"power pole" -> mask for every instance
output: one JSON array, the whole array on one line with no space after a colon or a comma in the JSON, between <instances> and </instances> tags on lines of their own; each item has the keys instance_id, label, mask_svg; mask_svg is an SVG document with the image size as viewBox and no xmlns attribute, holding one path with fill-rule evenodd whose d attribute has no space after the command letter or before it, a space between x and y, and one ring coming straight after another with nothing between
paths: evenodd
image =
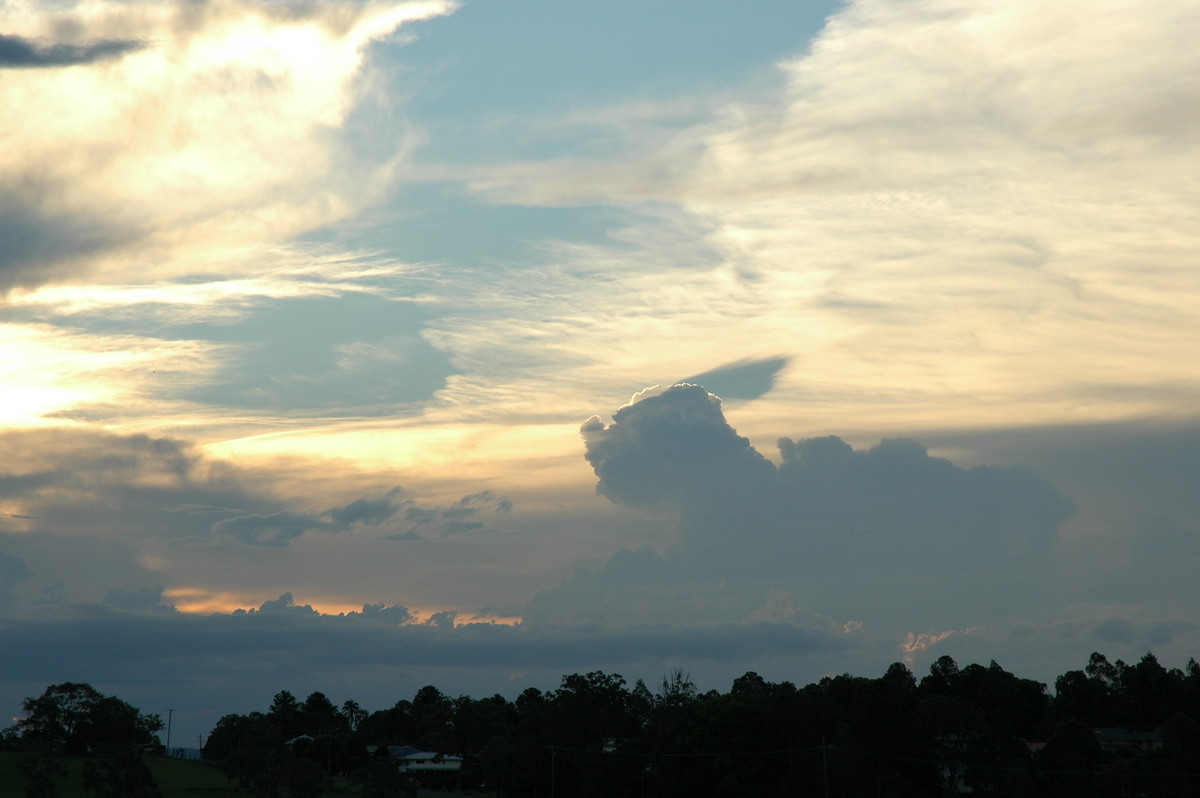
<instances>
[{"instance_id":1,"label":"power pole","mask_svg":"<svg viewBox=\"0 0 1200 798\"><path fill-rule=\"evenodd\" d=\"M166 754L169 758L171 754L170 746L172 719L174 709L168 709L167 737L166 744Z\"/></svg>"},{"instance_id":2,"label":"power pole","mask_svg":"<svg viewBox=\"0 0 1200 798\"><path fill-rule=\"evenodd\" d=\"M829 798L828 766L827 761L827 748L824 737L822 737L822 757L823 771L824 793L825 798Z\"/></svg>"}]
</instances>

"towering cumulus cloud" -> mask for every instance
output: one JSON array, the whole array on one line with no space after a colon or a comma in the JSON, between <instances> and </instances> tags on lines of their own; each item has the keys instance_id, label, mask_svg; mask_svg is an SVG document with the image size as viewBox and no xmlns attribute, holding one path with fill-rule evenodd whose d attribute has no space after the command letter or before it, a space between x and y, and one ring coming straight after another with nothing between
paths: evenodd
<instances>
[{"instance_id":1,"label":"towering cumulus cloud","mask_svg":"<svg viewBox=\"0 0 1200 798\"><path fill-rule=\"evenodd\" d=\"M612 500L637 508L666 504L684 508L716 492L745 489L770 478L774 470L769 462L725 421L720 400L699 385L680 384L664 390L650 389L637 395L631 403L614 412L612 424L606 427L596 415L583 424L587 459L600 479L598 491Z\"/></svg>"},{"instance_id":2,"label":"towering cumulus cloud","mask_svg":"<svg viewBox=\"0 0 1200 798\"><path fill-rule=\"evenodd\" d=\"M932 622L940 615L982 622L999 589L1012 594L1006 601L1016 601L1039 585L1041 559L1071 508L1055 488L1026 468L960 467L908 439L887 439L863 451L834 436L779 441L781 463L776 467L726 422L719 399L695 384L645 391L615 413L607 426L595 416L583 425L587 459L599 479L597 490L616 503L671 513L675 520L675 542L664 550L623 551L598 570L580 570L574 578L536 600L534 618L567 621L575 611L592 621L603 620L597 608L607 608L613 614L671 610L692 619L754 619L766 612L796 617L796 605L844 621L910 615ZM952 609L942 598L949 585L964 588ZM929 573L938 573L939 595L930 589Z\"/></svg>"}]
</instances>

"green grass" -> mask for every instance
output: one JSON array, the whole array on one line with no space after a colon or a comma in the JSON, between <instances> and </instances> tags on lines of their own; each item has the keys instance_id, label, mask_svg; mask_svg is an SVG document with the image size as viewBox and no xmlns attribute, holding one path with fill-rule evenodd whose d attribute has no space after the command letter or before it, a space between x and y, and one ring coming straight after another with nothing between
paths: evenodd
<instances>
[{"instance_id":1,"label":"green grass","mask_svg":"<svg viewBox=\"0 0 1200 798\"><path fill-rule=\"evenodd\" d=\"M215 768L201 762L160 757L146 757L145 761L164 798L251 798L248 794L231 786L223 774ZM0 798L23 798L25 791L25 779L15 765L28 754L4 752L0 754ZM82 788L82 769L87 757L59 757L58 761L68 769L68 777L56 781L56 798L87 798Z\"/></svg>"}]
</instances>

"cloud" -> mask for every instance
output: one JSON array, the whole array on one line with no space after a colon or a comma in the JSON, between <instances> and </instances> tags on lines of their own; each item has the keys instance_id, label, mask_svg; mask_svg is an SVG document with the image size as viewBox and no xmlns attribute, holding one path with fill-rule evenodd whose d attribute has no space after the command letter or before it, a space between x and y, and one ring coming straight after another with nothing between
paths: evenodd
<instances>
[{"instance_id":1,"label":"cloud","mask_svg":"<svg viewBox=\"0 0 1200 798\"><path fill-rule=\"evenodd\" d=\"M277 599L264 602L257 610L251 609L250 613L288 613L313 616L320 614L310 605L296 605L292 593L284 593ZM244 611L239 610L234 614L240 614Z\"/></svg>"},{"instance_id":2,"label":"cloud","mask_svg":"<svg viewBox=\"0 0 1200 798\"><path fill-rule=\"evenodd\" d=\"M131 585L125 588L114 588L106 592L101 602L119 609L134 611L176 611L173 606L163 603L163 586L140 586L136 587Z\"/></svg>"},{"instance_id":3,"label":"cloud","mask_svg":"<svg viewBox=\"0 0 1200 798\"><path fill-rule=\"evenodd\" d=\"M659 393L645 392L613 414L612 423L606 427L598 416L591 417L581 429L586 445L585 457L600 479L596 491L612 500L635 507L649 507L664 504L685 505L711 491L713 504L723 503L731 492L751 488L772 475L775 468L725 422L718 398L697 385L679 385Z\"/></svg>"},{"instance_id":4,"label":"cloud","mask_svg":"<svg viewBox=\"0 0 1200 798\"><path fill-rule=\"evenodd\" d=\"M964 470L910 439L887 439L863 451L834 436L779 441L781 462L775 466L727 423L717 398L694 384L648 390L614 413L610 425L595 416L582 426L587 458L598 478L597 491L615 502L667 514L674 522L675 540L661 554L649 548L620 552L599 568L583 568L558 587L543 592L530 604L530 622L561 624L576 618L612 623L628 617L659 617L682 623L704 618L731 621L781 612L780 596L796 596L791 613L836 627L852 620L870 627L899 622L905 617L944 621L947 614L973 625L997 614L992 590L1001 590L1010 602L1035 606L1046 579L1045 557L1072 508L1053 486L1027 468L978 466ZM948 595L956 595L954 607L944 605Z\"/></svg>"},{"instance_id":5,"label":"cloud","mask_svg":"<svg viewBox=\"0 0 1200 798\"><path fill-rule=\"evenodd\" d=\"M43 281L62 279L73 272L69 265L84 256L109 251L121 241L127 231L99 214L88 211L57 211L43 207L46 202L14 187L6 196L0 198L0 240L5 244L0 250L0 289L5 291L15 286L35 285ZM45 186L42 191L50 194L59 187Z\"/></svg>"},{"instance_id":6,"label":"cloud","mask_svg":"<svg viewBox=\"0 0 1200 798\"><path fill-rule=\"evenodd\" d=\"M374 620L392 625L399 625L412 620L412 614L407 608L397 605L387 606L383 604L364 604L361 611L357 613L353 612L346 614L350 617L359 616L367 620Z\"/></svg>"},{"instance_id":7,"label":"cloud","mask_svg":"<svg viewBox=\"0 0 1200 798\"><path fill-rule=\"evenodd\" d=\"M150 676L164 657L187 664L188 677L217 668L227 675L247 669L262 656L271 662L290 659L304 670L322 671L368 665L399 667L447 667L462 664L464 657L499 669L519 667L571 668L582 666L607 667L633 659L653 661L674 656L723 661L750 656L794 655L809 652L843 652L854 644L843 636L789 624L702 624L683 629L649 625L615 629L580 628L545 634L526 627L478 623L456 626L446 621L451 614L441 614L435 623L381 624L367 612L325 616L285 594L258 609L213 615L159 614L136 616L98 605L79 605L32 622L18 619L0 619L0 627L13 642L27 647L31 657L22 663L6 662L0 665L6 679L37 678L38 667L52 661L69 662L72 654L93 648L98 679L112 679L111 670L135 661L138 676ZM120 639L124 647L100 643ZM184 678L176 673L155 678Z\"/></svg>"},{"instance_id":8,"label":"cloud","mask_svg":"<svg viewBox=\"0 0 1200 798\"><path fill-rule=\"evenodd\" d=\"M386 531L385 539L396 540L423 539L421 533L430 530L440 537L461 533L483 531L486 527L482 521L467 520L484 511L503 513L512 509L512 502L488 491L466 496L446 506L419 505L415 499L400 498L404 490L397 486L380 498L358 498L348 504L313 513L297 513L286 510L268 514L238 515L218 521L212 527L213 535L220 537L232 537L245 544L255 546L284 546L302 535L345 532L355 526L380 528Z\"/></svg>"},{"instance_id":9,"label":"cloud","mask_svg":"<svg viewBox=\"0 0 1200 798\"><path fill-rule=\"evenodd\" d=\"M368 98L362 71L367 48L407 23L451 12L450 2L358 3L329 0L315 3L268 3L246 0L190 5L93 1L66 7L17 5L0 49L8 66L73 65L71 69L9 69L0 91L0 104L22 110L0 122L0 131L8 145L0 156L0 230L10 242L0 263L0 293L62 280L120 280L132 261L160 277L239 270L230 261L243 260L247 249L266 249L298 233L345 217L381 196L413 141L391 140L382 151L353 150L342 136L355 111ZM75 41L37 47L33 40L53 32L69 33Z\"/></svg>"},{"instance_id":10,"label":"cloud","mask_svg":"<svg viewBox=\"0 0 1200 798\"><path fill-rule=\"evenodd\" d=\"M442 504L422 502L396 487L325 508L312 506L314 500L288 496L286 484L268 472L239 468L227 461L207 457L188 441L142 435L121 436L74 429L9 431L0 435L0 451L6 458L0 473L0 501L12 511L0 523L0 529L36 530L59 537L130 543L145 539L196 545L231 540L250 546L284 547L305 534L338 534L358 530L381 538L411 533L441 535L486 528L479 517L511 511L513 502L490 491L477 492Z\"/></svg>"},{"instance_id":11,"label":"cloud","mask_svg":"<svg viewBox=\"0 0 1200 798\"><path fill-rule=\"evenodd\" d=\"M773 387L778 373L788 365L789 357L774 357L757 359L741 359L678 381L684 383L703 385L707 389L725 399L755 399L769 392Z\"/></svg>"},{"instance_id":12,"label":"cloud","mask_svg":"<svg viewBox=\"0 0 1200 798\"><path fill-rule=\"evenodd\" d=\"M625 213L608 243L548 243L546 262L460 290L489 309L433 325L435 338L468 365L470 376L449 383L445 402L531 411L532 397L553 397L553 407L579 407L581 395L704 373L714 362L784 355L803 367L783 370L756 410L777 424L801 401L818 428L879 431L996 424L1062 423L1171 415L1184 411L1200 380L1187 346L1199 328L1192 254L1199 245L1192 194L1176 179L1194 166L1200 66L1186 4L1145 5L1128 0L1062 6L1048 15L1042 2L919 1L845 3L805 52L778 64L777 83L748 87L704 121L629 141L617 125L607 133L628 146L580 156L472 166L476 189L483 198L541 207L613 205ZM578 127L579 141L600 141L592 127ZM546 287L537 297L519 290L529 283Z\"/></svg>"},{"instance_id":13,"label":"cloud","mask_svg":"<svg viewBox=\"0 0 1200 798\"><path fill-rule=\"evenodd\" d=\"M144 47L145 43L134 40L99 41L84 45L59 44L42 45L19 36L0 34L0 69L13 67L20 68L59 67L89 64L97 61L120 57L127 53Z\"/></svg>"},{"instance_id":14,"label":"cloud","mask_svg":"<svg viewBox=\"0 0 1200 798\"><path fill-rule=\"evenodd\" d=\"M217 522L213 527L213 533L218 536L230 536L248 545L259 546L284 546L297 537L311 531L326 531L334 528L312 515L296 514L286 510L266 515L254 515L238 516Z\"/></svg>"},{"instance_id":15,"label":"cloud","mask_svg":"<svg viewBox=\"0 0 1200 798\"><path fill-rule=\"evenodd\" d=\"M458 495L425 497L399 487L380 487L381 476L339 466L339 479L307 472L313 465L296 460L252 467L210 457L188 441L142 435L115 435L79 429L41 429L0 433L0 599L0 610L17 616L40 604L100 603L127 611L159 610L173 606L187 613L258 605L300 580L325 613L379 601L381 607L432 601L474 612L471 601L512 603L514 590L527 591L502 582L498 594L485 579L466 591L474 597L464 601L456 577L477 568L502 573L511 566L501 558L510 533L495 527L496 519L513 511L511 500L487 490Z\"/></svg>"},{"instance_id":16,"label":"cloud","mask_svg":"<svg viewBox=\"0 0 1200 798\"><path fill-rule=\"evenodd\" d=\"M394 500L401 495L403 489L396 487L382 497L375 499L360 498L346 505L329 509L325 513L333 523L344 528L356 523L379 524L391 518L401 509L401 505Z\"/></svg>"}]
</instances>

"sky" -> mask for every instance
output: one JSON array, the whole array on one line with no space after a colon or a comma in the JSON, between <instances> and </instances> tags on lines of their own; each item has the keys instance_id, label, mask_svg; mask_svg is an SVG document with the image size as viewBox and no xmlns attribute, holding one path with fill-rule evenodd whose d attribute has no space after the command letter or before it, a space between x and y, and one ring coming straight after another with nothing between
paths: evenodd
<instances>
[{"instance_id":1,"label":"sky","mask_svg":"<svg viewBox=\"0 0 1200 798\"><path fill-rule=\"evenodd\" d=\"M383 710L426 685L477 697L556 687L563 674L600 670L654 683L675 667L722 692L746 670L803 685L834 673L877 676L898 660L920 676L943 654L1049 682L1098 651L1131 662L1150 649L1170 668L1200 651L1200 224L1200 7L1188 0L917 0L555 3L548 0L0 0L0 715L54 682L82 681L173 721L172 746L193 745L225 714L264 710L280 689Z\"/></svg>"}]
</instances>

